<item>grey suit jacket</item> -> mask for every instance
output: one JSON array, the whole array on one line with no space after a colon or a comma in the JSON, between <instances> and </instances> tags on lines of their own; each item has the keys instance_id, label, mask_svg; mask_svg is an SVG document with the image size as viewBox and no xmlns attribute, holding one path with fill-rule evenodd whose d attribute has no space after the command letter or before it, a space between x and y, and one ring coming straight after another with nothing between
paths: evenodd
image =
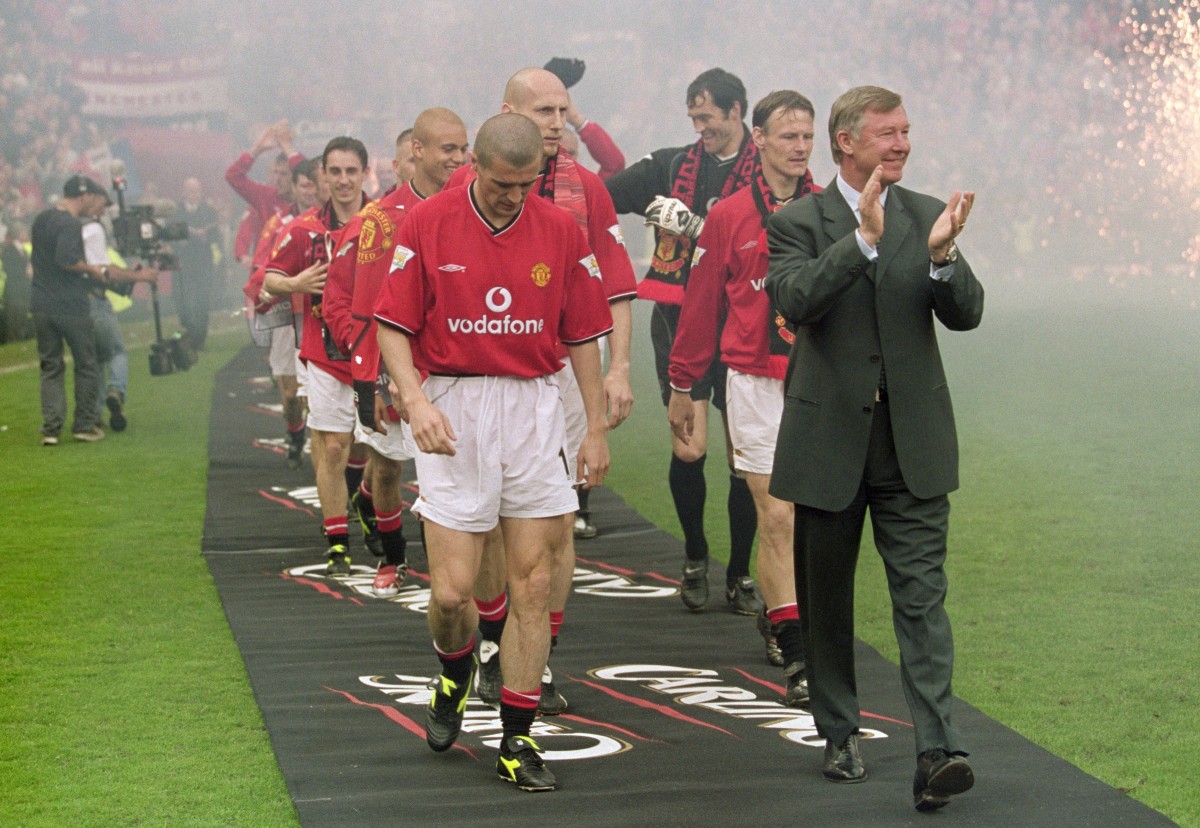
<instances>
[{"instance_id":1,"label":"grey suit jacket","mask_svg":"<svg viewBox=\"0 0 1200 828\"><path fill-rule=\"evenodd\" d=\"M862 254L854 236L857 220L834 182L821 192L796 201L772 215L767 228L770 252L766 289L780 312L798 326L786 380L786 402L776 450L770 492L781 499L828 511L845 510L857 493L863 474L881 369L885 367L891 420L897 457L906 486L916 497L927 498L947 493L958 487L958 446L952 406L933 324L934 316L951 330L969 330L980 324L984 291L961 256L946 283L931 279L927 241L932 225L945 206L940 200L892 185L885 206L885 232L878 245L879 259L873 264Z\"/></svg>"}]
</instances>

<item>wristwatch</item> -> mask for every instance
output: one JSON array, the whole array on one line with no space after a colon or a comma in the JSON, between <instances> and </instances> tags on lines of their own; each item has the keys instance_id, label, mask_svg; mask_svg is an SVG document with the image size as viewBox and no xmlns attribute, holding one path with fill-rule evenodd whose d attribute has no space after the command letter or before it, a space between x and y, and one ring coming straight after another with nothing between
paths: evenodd
<instances>
[{"instance_id":1,"label":"wristwatch","mask_svg":"<svg viewBox=\"0 0 1200 828\"><path fill-rule=\"evenodd\" d=\"M102 266L101 269L102 278L106 283L109 278L109 266Z\"/></svg>"},{"instance_id":2,"label":"wristwatch","mask_svg":"<svg viewBox=\"0 0 1200 828\"><path fill-rule=\"evenodd\" d=\"M933 265L937 268L945 267L956 262L959 257L959 252L956 244L952 240L951 244L946 252L945 260L940 262L931 260Z\"/></svg>"}]
</instances>

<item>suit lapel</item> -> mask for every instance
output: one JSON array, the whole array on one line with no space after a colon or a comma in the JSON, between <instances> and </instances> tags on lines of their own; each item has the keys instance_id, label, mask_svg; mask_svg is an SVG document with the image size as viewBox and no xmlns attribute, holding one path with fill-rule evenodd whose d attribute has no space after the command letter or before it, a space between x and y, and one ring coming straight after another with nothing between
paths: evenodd
<instances>
[{"instance_id":1,"label":"suit lapel","mask_svg":"<svg viewBox=\"0 0 1200 828\"><path fill-rule=\"evenodd\" d=\"M885 210L885 230L878 246L879 257L876 264L876 279L882 278L901 247L905 244L907 236L911 233L912 220L902 201L900 190L893 185L889 193Z\"/></svg>"},{"instance_id":2,"label":"suit lapel","mask_svg":"<svg viewBox=\"0 0 1200 828\"><path fill-rule=\"evenodd\" d=\"M838 189L836 177L820 195L825 197L822 200L822 215L828 244L835 242L854 232L859 227L853 212Z\"/></svg>"}]
</instances>

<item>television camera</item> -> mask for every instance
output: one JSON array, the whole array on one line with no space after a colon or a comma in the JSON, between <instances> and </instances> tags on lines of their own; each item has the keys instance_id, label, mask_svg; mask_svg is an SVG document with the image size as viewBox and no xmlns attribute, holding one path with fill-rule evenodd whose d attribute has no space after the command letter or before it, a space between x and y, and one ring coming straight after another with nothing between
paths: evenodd
<instances>
[{"instance_id":1,"label":"television camera","mask_svg":"<svg viewBox=\"0 0 1200 828\"><path fill-rule=\"evenodd\" d=\"M155 205L126 205L124 195L127 186L123 162L116 161L111 168L112 187L117 196L118 215L113 221L113 232L116 249L123 257L140 259L160 271L179 271L178 259L164 246L170 242L187 240L190 231L186 222L180 221L167 223L157 216ZM178 333L169 338L163 337L156 282L150 282L150 289L155 323L156 341L151 346L149 358L150 374L157 376L188 370L196 361L196 352L187 338Z\"/></svg>"}]
</instances>

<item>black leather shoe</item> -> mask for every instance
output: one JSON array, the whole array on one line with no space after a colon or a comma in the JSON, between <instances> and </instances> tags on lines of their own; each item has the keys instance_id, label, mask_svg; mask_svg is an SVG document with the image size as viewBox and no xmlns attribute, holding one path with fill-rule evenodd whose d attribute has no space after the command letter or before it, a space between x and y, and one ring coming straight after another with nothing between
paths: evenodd
<instances>
[{"instance_id":1,"label":"black leather shoe","mask_svg":"<svg viewBox=\"0 0 1200 828\"><path fill-rule=\"evenodd\" d=\"M868 777L862 761L858 743L858 734L851 734L841 747L835 747L831 741L826 740L822 773L826 780L836 783L858 783L863 781Z\"/></svg>"},{"instance_id":2,"label":"black leather shoe","mask_svg":"<svg viewBox=\"0 0 1200 828\"><path fill-rule=\"evenodd\" d=\"M965 758L957 755L948 755L943 749L935 749L919 754L913 785L914 804L918 811L930 811L946 806L951 796L967 792L974 784L973 770Z\"/></svg>"}]
</instances>

